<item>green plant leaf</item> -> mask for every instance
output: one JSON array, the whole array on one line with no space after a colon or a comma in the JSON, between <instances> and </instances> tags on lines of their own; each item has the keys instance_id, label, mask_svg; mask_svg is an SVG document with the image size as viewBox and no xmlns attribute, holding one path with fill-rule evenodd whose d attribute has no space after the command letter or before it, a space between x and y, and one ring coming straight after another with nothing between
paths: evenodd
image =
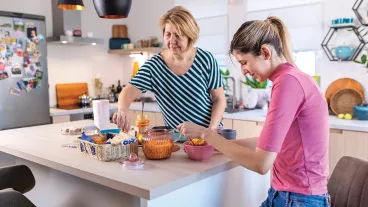
<instances>
[{"instance_id":1,"label":"green plant leaf","mask_svg":"<svg viewBox=\"0 0 368 207\"><path fill-rule=\"evenodd\" d=\"M367 54L366 56L365 54L361 56L361 61L364 65L367 61Z\"/></svg>"},{"instance_id":2,"label":"green plant leaf","mask_svg":"<svg viewBox=\"0 0 368 207\"><path fill-rule=\"evenodd\" d=\"M251 79L247 77L249 76L245 76L247 84L248 85L252 87L253 88L257 88L257 86L254 82L250 80Z\"/></svg>"}]
</instances>

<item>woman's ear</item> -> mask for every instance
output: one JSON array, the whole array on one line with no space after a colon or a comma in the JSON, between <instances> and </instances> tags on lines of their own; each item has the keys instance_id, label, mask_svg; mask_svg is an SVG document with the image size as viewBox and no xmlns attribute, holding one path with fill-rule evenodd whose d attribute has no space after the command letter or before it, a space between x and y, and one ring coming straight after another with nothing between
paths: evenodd
<instances>
[{"instance_id":1,"label":"woman's ear","mask_svg":"<svg viewBox=\"0 0 368 207\"><path fill-rule=\"evenodd\" d=\"M272 48L268 46L270 45L263 44L261 47L261 54L265 60L270 60L272 55Z\"/></svg>"}]
</instances>

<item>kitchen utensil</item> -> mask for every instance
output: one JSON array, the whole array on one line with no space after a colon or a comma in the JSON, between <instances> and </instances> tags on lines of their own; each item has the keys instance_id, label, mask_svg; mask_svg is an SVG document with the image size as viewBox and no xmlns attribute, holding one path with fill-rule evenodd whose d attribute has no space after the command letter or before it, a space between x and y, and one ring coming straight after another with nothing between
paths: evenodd
<instances>
[{"instance_id":1,"label":"kitchen utensil","mask_svg":"<svg viewBox=\"0 0 368 207\"><path fill-rule=\"evenodd\" d=\"M356 49L348 46L339 46L335 48L333 48L332 47L331 52L336 54L335 55L335 56L337 59L348 60L352 55L355 50Z\"/></svg>"},{"instance_id":2,"label":"kitchen utensil","mask_svg":"<svg viewBox=\"0 0 368 207\"><path fill-rule=\"evenodd\" d=\"M72 30L68 30L66 31L65 32L66 36L70 37L73 36L73 31Z\"/></svg>"},{"instance_id":3,"label":"kitchen utensil","mask_svg":"<svg viewBox=\"0 0 368 207\"><path fill-rule=\"evenodd\" d=\"M335 92L341 89L345 88L349 88L354 89L359 92L360 92L363 97L364 95L364 89L360 83L353 79L349 78L342 78L336 80L329 85L325 93L325 96L328 103L329 103L331 98Z\"/></svg>"},{"instance_id":4,"label":"kitchen utensil","mask_svg":"<svg viewBox=\"0 0 368 207\"><path fill-rule=\"evenodd\" d=\"M147 130L143 137L142 142L143 153L147 159L155 160L162 159L170 158L172 151L174 139L173 141L172 131L171 130L163 129L149 129L151 130Z\"/></svg>"},{"instance_id":5,"label":"kitchen utensil","mask_svg":"<svg viewBox=\"0 0 368 207\"><path fill-rule=\"evenodd\" d=\"M236 138L236 130L230 129L222 129L224 130L220 130L219 134L225 138L229 140L235 140Z\"/></svg>"},{"instance_id":6,"label":"kitchen utensil","mask_svg":"<svg viewBox=\"0 0 368 207\"><path fill-rule=\"evenodd\" d=\"M352 114L353 113L353 109L356 105L361 104L363 103L364 99L360 92L359 92L354 89L344 88L345 89L341 89L334 94L331 98L330 103L331 111L337 115L340 114L344 114L348 113Z\"/></svg>"},{"instance_id":7,"label":"kitchen utensil","mask_svg":"<svg viewBox=\"0 0 368 207\"><path fill-rule=\"evenodd\" d=\"M56 84L56 89L57 103L58 107L63 108L61 107L76 106L79 104L79 96L83 94L89 95L88 94L88 87L87 83L74 83L70 84Z\"/></svg>"},{"instance_id":8,"label":"kitchen utensil","mask_svg":"<svg viewBox=\"0 0 368 207\"><path fill-rule=\"evenodd\" d=\"M76 37L81 37L82 35L82 31L80 29L77 29L73 30L73 36Z\"/></svg>"},{"instance_id":9,"label":"kitchen utensil","mask_svg":"<svg viewBox=\"0 0 368 207\"><path fill-rule=\"evenodd\" d=\"M359 120L368 120L368 104L359 104L361 105L356 105L353 110L354 116Z\"/></svg>"},{"instance_id":10,"label":"kitchen utensil","mask_svg":"<svg viewBox=\"0 0 368 207\"><path fill-rule=\"evenodd\" d=\"M128 38L110 38L109 43L109 47L111 50L116 49L123 49L123 44L127 44L131 43L131 40Z\"/></svg>"},{"instance_id":11,"label":"kitchen utensil","mask_svg":"<svg viewBox=\"0 0 368 207\"><path fill-rule=\"evenodd\" d=\"M82 107L90 106L90 103L91 99L88 95L84 93L84 95L83 93L80 97L79 95L79 106Z\"/></svg>"},{"instance_id":12,"label":"kitchen utensil","mask_svg":"<svg viewBox=\"0 0 368 207\"><path fill-rule=\"evenodd\" d=\"M115 38L128 38L128 33L127 26L125 25L120 25L122 24L117 25L115 24L113 25L112 26L112 37Z\"/></svg>"},{"instance_id":13,"label":"kitchen utensil","mask_svg":"<svg viewBox=\"0 0 368 207\"><path fill-rule=\"evenodd\" d=\"M184 143L184 150L190 159L200 161L204 161L209 159L212 155L214 151L214 148L206 142L205 143L204 145L198 146L194 146L189 144L189 141L185 142Z\"/></svg>"}]
</instances>

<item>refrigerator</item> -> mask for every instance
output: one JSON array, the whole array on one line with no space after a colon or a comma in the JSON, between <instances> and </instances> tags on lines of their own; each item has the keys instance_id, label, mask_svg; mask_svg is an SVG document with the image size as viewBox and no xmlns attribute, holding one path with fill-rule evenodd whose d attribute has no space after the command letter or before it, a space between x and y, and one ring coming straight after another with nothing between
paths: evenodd
<instances>
[{"instance_id":1,"label":"refrigerator","mask_svg":"<svg viewBox=\"0 0 368 207\"><path fill-rule=\"evenodd\" d=\"M0 130L2 130L40 125L49 124L50 122L48 82L46 34L45 16L42 16L18 13L14 12L0 11Z\"/></svg>"}]
</instances>

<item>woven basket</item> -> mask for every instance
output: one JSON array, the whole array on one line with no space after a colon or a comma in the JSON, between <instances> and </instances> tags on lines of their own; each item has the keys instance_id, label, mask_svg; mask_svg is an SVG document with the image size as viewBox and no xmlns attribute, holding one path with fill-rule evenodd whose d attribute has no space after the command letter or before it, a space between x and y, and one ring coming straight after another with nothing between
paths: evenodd
<instances>
[{"instance_id":1,"label":"woven basket","mask_svg":"<svg viewBox=\"0 0 368 207\"><path fill-rule=\"evenodd\" d=\"M86 141L82 140L78 138L77 141L77 149L82 153L90 156L98 160L107 162L129 157L130 153L133 152L138 155L138 143L137 141L131 144L123 146L122 145L100 144L96 144Z\"/></svg>"},{"instance_id":2,"label":"woven basket","mask_svg":"<svg viewBox=\"0 0 368 207\"><path fill-rule=\"evenodd\" d=\"M357 104L361 104L364 102L364 98L360 92L354 89L346 88L339 90L332 95L330 102L331 111L337 115L340 114L344 114L348 113L353 114L353 109Z\"/></svg>"}]
</instances>

